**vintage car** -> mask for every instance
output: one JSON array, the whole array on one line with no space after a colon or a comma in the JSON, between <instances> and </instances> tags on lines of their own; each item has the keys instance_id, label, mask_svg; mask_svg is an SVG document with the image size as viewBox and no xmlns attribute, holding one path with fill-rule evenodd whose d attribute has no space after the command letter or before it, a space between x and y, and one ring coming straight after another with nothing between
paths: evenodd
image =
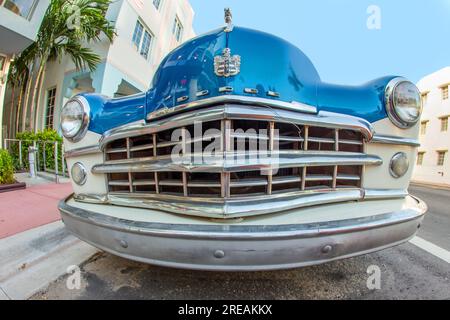
<instances>
[{"instance_id":1,"label":"vintage car","mask_svg":"<svg viewBox=\"0 0 450 320\"><path fill-rule=\"evenodd\" d=\"M61 111L61 128L64 136L65 154L75 193L61 202L59 208L66 227L79 238L107 252L134 260L162 266L206 270L247 271L291 268L322 263L368 253L401 244L415 235L427 209L422 201L408 194L408 188L417 153L421 96L415 85L402 77L386 76L359 86L336 85L322 82L314 66L305 54L293 45L273 35L232 25L230 12L226 10L226 26L192 39L171 52L161 63L147 92L116 99L90 93L74 96Z\"/></svg>"}]
</instances>

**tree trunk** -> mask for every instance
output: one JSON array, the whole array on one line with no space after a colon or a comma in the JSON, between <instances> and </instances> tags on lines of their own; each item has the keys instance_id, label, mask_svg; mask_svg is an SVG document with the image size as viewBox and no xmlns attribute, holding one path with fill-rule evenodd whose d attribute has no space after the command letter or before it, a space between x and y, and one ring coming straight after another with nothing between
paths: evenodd
<instances>
[{"instance_id":1,"label":"tree trunk","mask_svg":"<svg viewBox=\"0 0 450 320\"><path fill-rule=\"evenodd\" d=\"M10 111L9 122L8 128L9 128L7 135L7 137L11 139L12 137L13 126L12 128L13 122L14 109L15 99L16 85L15 82L12 88L11 101Z\"/></svg>"},{"instance_id":2,"label":"tree trunk","mask_svg":"<svg viewBox=\"0 0 450 320\"><path fill-rule=\"evenodd\" d=\"M35 128L37 128L38 122L38 113L40 105L41 99L41 94L39 94L37 100L37 104L35 118ZM38 92L41 93L42 91L43 85L45 80L46 72L46 68L44 68L43 73L42 73L39 87Z\"/></svg>"},{"instance_id":3,"label":"tree trunk","mask_svg":"<svg viewBox=\"0 0 450 320\"><path fill-rule=\"evenodd\" d=\"M37 110L38 106L37 105L38 96L40 95L41 84L43 76L45 70L46 62L45 64L46 59L42 59L38 71L34 87L33 92L31 103L31 107L30 111L31 111L30 117L31 130L35 132L36 133L37 125L36 127Z\"/></svg>"},{"instance_id":4,"label":"tree trunk","mask_svg":"<svg viewBox=\"0 0 450 320\"><path fill-rule=\"evenodd\" d=\"M21 79L19 85L19 87L20 89L18 101L18 105L16 115L16 121L14 133L14 139L19 130L20 114L23 97L24 91L24 84Z\"/></svg>"},{"instance_id":5,"label":"tree trunk","mask_svg":"<svg viewBox=\"0 0 450 320\"><path fill-rule=\"evenodd\" d=\"M29 98L31 89L31 85L33 80L33 75L34 63L33 63L30 69L29 68L27 83L25 98L22 113L23 111L22 118L22 122L21 131L25 131L26 127L26 121L28 106Z\"/></svg>"}]
</instances>

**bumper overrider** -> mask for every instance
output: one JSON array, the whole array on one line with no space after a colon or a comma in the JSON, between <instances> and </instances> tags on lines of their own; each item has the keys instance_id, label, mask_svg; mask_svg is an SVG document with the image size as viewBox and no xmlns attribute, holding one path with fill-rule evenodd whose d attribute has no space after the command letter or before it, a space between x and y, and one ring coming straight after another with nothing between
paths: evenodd
<instances>
[{"instance_id":1,"label":"bumper overrider","mask_svg":"<svg viewBox=\"0 0 450 320\"><path fill-rule=\"evenodd\" d=\"M400 244L412 238L419 228L427 208L425 203L414 197L408 195L394 211L383 212L382 201L349 202L345 204L320 206L322 211L333 212L339 205L341 210L366 212L369 205L374 214L334 221L309 222L288 224L265 224L263 219L250 222L241 219L225 223L209 219L185 220L177 220L171 213L164 213L167 217L166 222L152 222L137 218L151 214L146 209L130 208L125 210L130 220L122 213L118 214L115 206L96 204L79 204L71 196L59 203L59 209L66 227L79 238L105 251L131 260L163 266L189 269L231 271L246 271L284 269L313 265L369 253Z\"/></svg>"}]
</instances>

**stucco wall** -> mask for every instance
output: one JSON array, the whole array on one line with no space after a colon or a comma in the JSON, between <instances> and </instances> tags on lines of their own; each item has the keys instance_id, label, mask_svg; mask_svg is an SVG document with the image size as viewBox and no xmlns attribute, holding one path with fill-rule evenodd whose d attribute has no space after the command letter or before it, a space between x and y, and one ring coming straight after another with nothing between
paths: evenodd
<instances>
[{"instance_id":1,"label":"stucco wall","mask_svg":"<svg viewBox=\"0 0 450 320\"><path fill-rule=\"evenodd\" d=\"M142 9L138 6L136 1L130 0L125 0L116 21L116 26L118 35L116 39L109 49L107 61L117 69L128 75L136 82L141 83L139 84L147 90L152 76L161 61L167 53L180 44L176 40L172 33L173 24L176 16L181 20L184 27L182 42L186 41L194 36L193 28L192 26L194 13L189 3L184 0L162 0L159 10L155 8L152 1L142 1ZM132 44L132 38L136 23L139 18L152 34L154 38L150 48L150 57L146 59L140 55Z\"/></svg>"},{"instance_id":2,"label":"stucco wall","mask_svg":"<svg viewBox=\"0 0 450 320\"><path fill-rule=\"evenodd\" d=\"M29 20L18 15L0 5L0 25L13 33L8 33L6 36L9 37L14 34L14 38L4 39L0 32L0 53L12 54L17 53L24 49L35 40L37 33L45 12L50 3L50 0L41 0L37 2L30 19ZM16 43L19 43L23 45L18 51L14 50L17 48Z\"/></svg>"},{"instance_id":3,"label":"stucco wall","mask_svg":"<svg viewBox=\"0 0 450 320\"><path fill-rule=\"evenodd\" d=\"M421 147L419 148L419 152L425 152L423 165L416 165L413 176L413 180L430 183L445 184L450 185L450 154L447 152L444 166L437 166L438 155L437 150L450 150L450 129L445 132L441 132L441 122L440 117L450 115L450 99L443 100L442 95L441 86L450 83L450 67L447 67L425 77L418 82L418 86L422 93L428 92L427 101L424 107L421 121L428 120L426 134L420 134Z\"/></svg>"}]
</instances>

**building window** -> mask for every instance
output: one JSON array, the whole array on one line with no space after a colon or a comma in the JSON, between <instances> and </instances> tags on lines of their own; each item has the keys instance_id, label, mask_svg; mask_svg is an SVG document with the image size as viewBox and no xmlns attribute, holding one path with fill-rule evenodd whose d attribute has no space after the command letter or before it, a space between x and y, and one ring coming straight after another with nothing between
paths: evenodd
<instances>
[{"instance_id":1,"label":"building window","mask_svg":"<svg viewBox=\"0 0 450 320\"><path fill-rule=\"evenodd\" d=\"M153 4L157 10L159 10L162 0L153 0Z\"/></svg>"},{"instance_id":2,"label":"building window","mask_svg":"<svg viewBox=\"0 0 450 320\"><path fill-rule=\"evenodd\" d=\"M425 152L419 152L418 154L417 161L417 165L419 166L423 165L423 163Z\"/></svg>"},{"instance_id":3,"label":"building window","mask_svg":"<svg viewBox=\"0 0 450 320\"><path fill-rule=\"evenodd\" d=\"M447 132L448 130L448 117L444 117L440 119L441 121L441 132Z\"/></svg>"},{"instance_id":4,"label":"building window","mask_svg":"<svg viewBox=\"0 0 450 320\"><path fill-rule=\"evenodd\" d=\"M4 6L7 9L18 15L23 17L27 19L31 19L32 13L35 6L38 1L39 0L4 0L0 0L0 5Z\"/></svg>"},{"instance_id":5,"label":"building window","mask_svg":"<svg viewBox=\"0 0 450 320\"><path fill-rule=\"evenodd\" d=\"M442 100L448 100L449 96L449 88L450 87L446 86L441 88L442 92Z\"/></svg>"},{"instance_id":6,"label":"building window","mask_svg":"<svg viewBox=\"0 0 450 320\"><path fill-rule=\"evenodd\" d=\"M445 158L447 151L438 151L438 156L437 165L439 166L443 166L445 162Z\"/></svg>"},{"instance_id":7,"label":"building window","mask_svg":"<svg viewBox=\"0 0 450 320\"><path fill-rule=\"evenodd\" d=\"M46 109L45 124L45 128L53 129L54 119L54 114L56 98L56 88L52 88L52 89L47 90Z\"/></svg>"},{"instance_id":8,"label":"building window","mask_svg":"<svg viewBox=\"0 0 450 320\"><path fill-rule=\"evenodd\" d=\"M424 93L423 95L422 93L422 105L424 108L427 104L428 97L428 93Z\"/></svg>"},{"instance_id":9,"label":"building window","mask_svg":"<svg viewBox=\"0 0 450 320\"><path fill-rule=\"evenodd\" d=\"M421 122L421 124L420 131L421 135L425 135L426 134L427 126L428 121L425 121Z\"/></svg>"},{"instance_id":10,"label":"building window","mask_svg":"<svg viewBox=\"0 0 450 320\"><path fill-rule=\"evenodd\" d=\"M132 40L136 47L139 48L143 32L143 25L138 21L137 21L133 35L133 39Z\"/></svg>"},{"instance_id":11,"label":"building window","mask_svg":"<svg viewBox=\"0 0 450 320\"><path fill-rule=\"evenodd\" d=\"M144 58L148 59L148 55L150 47L151 42L151 38L152 38L149 32L145 31L144 30L144 35L141 47L140 53Z\"/></svg>"},{"instance_id":12,"label":"building window","mask_svg":"<svg viewBox=\"0 0 450 320\"><path fill-rule=\"evenodd\" d=\"M153 38L150 32L144 26L140 21L137 21L133 35L133 37L132 41L140 55L144 57L146 59L148 59L151 43Z\"/></svg>"},{"instance_id":13,"label":"building window","mask_svg":"<svg viewBox=\"0 0 450 320\"><path fill-rule=\"evenodd\" d=\"M178 17L175 17L175 19L173 29L173 33L175 36L178 42L180 42L182 38L183 32L183 27Z\"/></svg>"}]
</instances>

